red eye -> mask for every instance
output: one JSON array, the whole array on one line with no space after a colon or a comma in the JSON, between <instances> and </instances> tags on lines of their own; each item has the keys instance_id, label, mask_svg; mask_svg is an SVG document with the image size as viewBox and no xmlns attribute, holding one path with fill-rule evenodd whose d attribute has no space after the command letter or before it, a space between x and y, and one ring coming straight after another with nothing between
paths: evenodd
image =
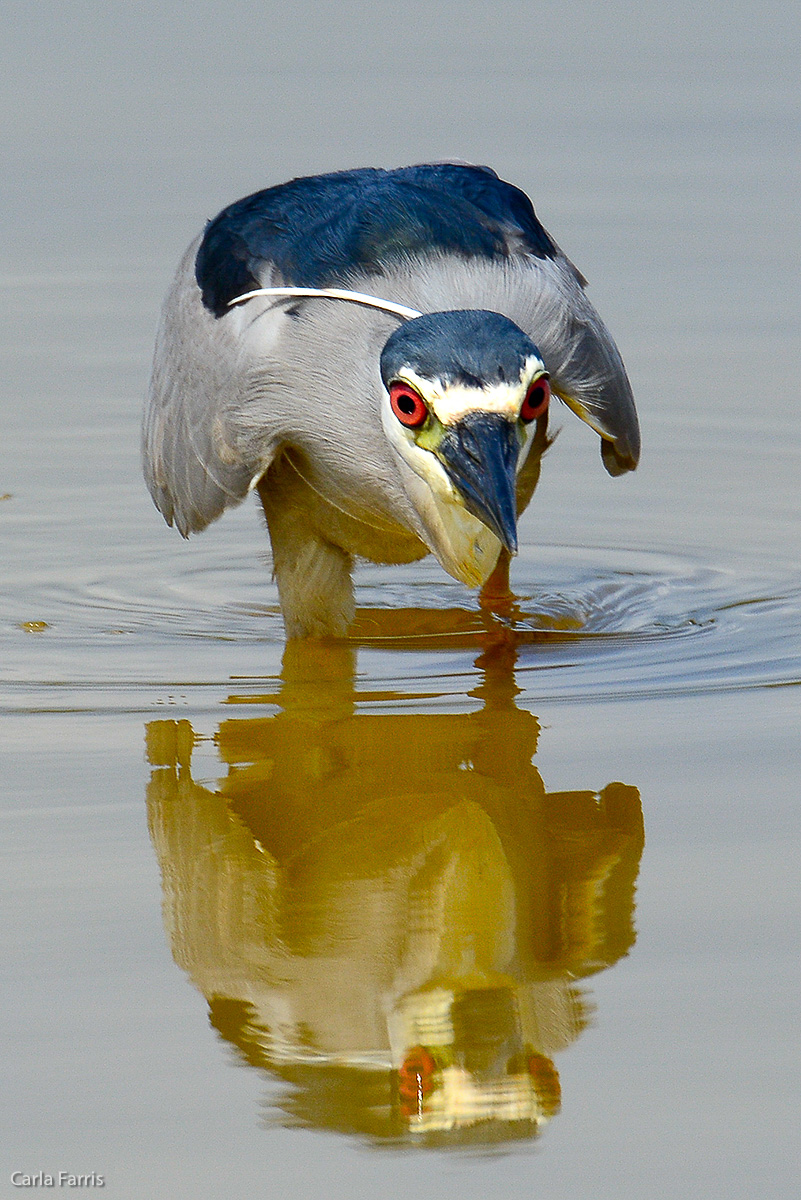
<instances>
[{"instance_id":1,"label":"red eye","mask_svg":"<svg viewBox=\"0 0 801 1200\"><path fill-rule=\"evenodd\" d=\"M418 428L424 424L429 415L427 406L418 393L407 384L403 383L392 383L389 389L391 408L398 420L407 428Z\"/></svg>"},{"instance_id":2,"label":"red eye","mask_svg":"<svg viewBox=\"0 0 801 1200\"><path fill-rule=\"evenodd\" d=\"M522 421L528 423L542 416L548 408L550 397L550 387L546 377L542 376L533 382L529 389L521 408L520 417Z\"/></svg>"}]
</instances>

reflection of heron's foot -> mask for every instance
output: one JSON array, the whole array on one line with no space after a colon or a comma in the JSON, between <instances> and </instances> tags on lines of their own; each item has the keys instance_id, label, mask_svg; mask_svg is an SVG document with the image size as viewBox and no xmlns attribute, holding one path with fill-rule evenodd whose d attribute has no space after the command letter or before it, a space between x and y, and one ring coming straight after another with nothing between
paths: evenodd
<instances>
[{"instance_id":1,"label":"reflection of heron's foot","mask_svg":"<svg viewBox=\"0 0 801 1200\"><path fill-rule=\"evenodd\" d=\"M311 683L316 685L336 682L341 680L352 681L355 665L352 649L331 638L290 639L286 644L282 660L282 679L284 683Z\"/></svg>"},{"instance_id":2,"label":"reflection of heron's foot","mask_svg":"<svg viewBox=\"0 0 801 1200\"><path fill-rule=\"evenodd\" d=\"M192 752L196 738L191 723L187 720L156 720L148 723L145 727L147 761L153 766L160 767L179 768L183 770L190 770Z\"/></svg>"},{"instance_id":3,"label":"reflection of heron's foot","mask_svg":"<svg viewBox=\"0 0 801 1200\"><path fill-rule=\"evenodd\" d=\"M515 598L510 589L509 577L511 556L506 549L502 547L496 566L482 587L479 598L479 602L482 609L506 617L511 616L515 606Z\"/></svg>"},{"instance_id":4,"label":"reflection of heron's foot","mask_svg":"<svg viewBox=\"0 0 801 1200\"><path fill-rule=\"evenodd\" d=\"M427 639L435 640L445 638L453 645L460 644L475 645L478 637L483 634L487 619L470 608L452 608L430 608L376 609L359 608L349 632L349 642L369 644L386 641L401 647L405 644L420 646Z\"/></svg>"},{"instance_id":5,"label":"reflection of heron's foot","mask_svg":"<svg viewBox=\"0 0 801 1200\"><path fill-rule=\"evenodd\" d=\"M521 638L517 631L509 624L500 618L501 614L485 611L482 615L485 622L485 630L478 640L482 652L475 664L483 671L496 672L499 668L506 677L513 673Z\"/></svg>"},{"instance_id":6,"label":"reflection of heron's foot","mask_svg":"<svg viewBox=\"0 0 801 1200\"><path fill-rule=\"evenodd\" d=\"M482 651L475 663L476 667L485 673L486 678L480 692L484 695L484 689L489 688L495 698L513 699L519 692L514 680L514 671L520 640L517 634L507 626L494 622L481 639Z\"/></svg>"}]
</instances>

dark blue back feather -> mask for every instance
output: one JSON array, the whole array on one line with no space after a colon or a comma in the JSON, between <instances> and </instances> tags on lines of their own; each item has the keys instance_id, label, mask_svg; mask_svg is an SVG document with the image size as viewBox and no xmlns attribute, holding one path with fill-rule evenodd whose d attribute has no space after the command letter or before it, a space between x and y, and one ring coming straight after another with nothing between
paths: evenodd
<instances>
[{"instance_id":1,"label":"dark blue back feather","mask_svg":"<svg viewBox=\"0 0 801 1200\"><path fill-rule=\"evenodd\" d=\"M208 223L196 260L196 276L205 305L217 316L225 314L230 299L259 287L263 265L272 263L284 285L304 287L336 286L361 273L380 273L387 264L437 251L472 257L498 258L521 252L540 257L553 257L557 250L524 193L502 180L489 168L452 164L417 165L390 171L368 168L296 179L236 201Z\"/></svg>"}]
</instances>

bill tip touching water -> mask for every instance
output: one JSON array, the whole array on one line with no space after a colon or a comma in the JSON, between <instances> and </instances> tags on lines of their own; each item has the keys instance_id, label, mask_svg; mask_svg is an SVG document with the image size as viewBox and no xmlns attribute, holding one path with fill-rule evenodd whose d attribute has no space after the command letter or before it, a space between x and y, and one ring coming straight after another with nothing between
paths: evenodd
<instances>
[{"instance_id":1,"label":"bill tip touching water","mask_svg":"<svg viewBox=\"0 0 801 1200\"><path fill-rule=\"evenodd\" d=\"M433 553L446 572L469 587L480 587L487 606L508 593L508 566L517 549L517 520L534 493L548 439L549 405L554 394L600 435L603 464L613 476L636 468L640 447L638 421L626 371L614 341L585 294L585 281L541 225L527 196L484 167L442 163L393 170L364 169L296 179L245 198L222 210L188 248L164 304L143 426L143 469L156 506L184 536L200 530L256 489L266 518L287 637L344 635L354 618L352 568L358 557L380 563L408 563Z\"/></svg>"}]
</instances>

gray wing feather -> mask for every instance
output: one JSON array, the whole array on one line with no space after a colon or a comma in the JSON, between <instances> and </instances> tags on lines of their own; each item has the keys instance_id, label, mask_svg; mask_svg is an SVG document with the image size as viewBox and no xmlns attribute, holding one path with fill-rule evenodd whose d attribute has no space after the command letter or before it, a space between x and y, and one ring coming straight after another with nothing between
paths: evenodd
<instances>
[{"instance_id":1,"label":"gray wing feather","mask_svg":"<svg viewBox=\"0 0 801 1200\"><path fill-rule=\"evenodd\" d=\"M143 469L153 500L170 525L175 524L184 537L205 527L227 508L240 503L269 463L274 450L267 436L256 446L251 438L245 446L237 430L237 417L247 405L251 375L246 346L241 337L241 315L217 319L204 308L193 273L199 238L186 252L163 307L142 431Z\"/></svg>"},{"instance_id":2,"label":"gray wing feather","mask_svg":"<svg viewBox=\"0 0 801 1200\"><path fill-rule=\"evenodd\" d=\"M537 267L538 274L551 276L550 286L539 293L537 307L523 326L538 345L551 374L554 389L566 403L601 434L603 463L610 474L617 475L636 467L640 451L639 426L631 386L620 354L611 334L584 292L586 282L564 255Z\"/></svg>"}]
</instances>

